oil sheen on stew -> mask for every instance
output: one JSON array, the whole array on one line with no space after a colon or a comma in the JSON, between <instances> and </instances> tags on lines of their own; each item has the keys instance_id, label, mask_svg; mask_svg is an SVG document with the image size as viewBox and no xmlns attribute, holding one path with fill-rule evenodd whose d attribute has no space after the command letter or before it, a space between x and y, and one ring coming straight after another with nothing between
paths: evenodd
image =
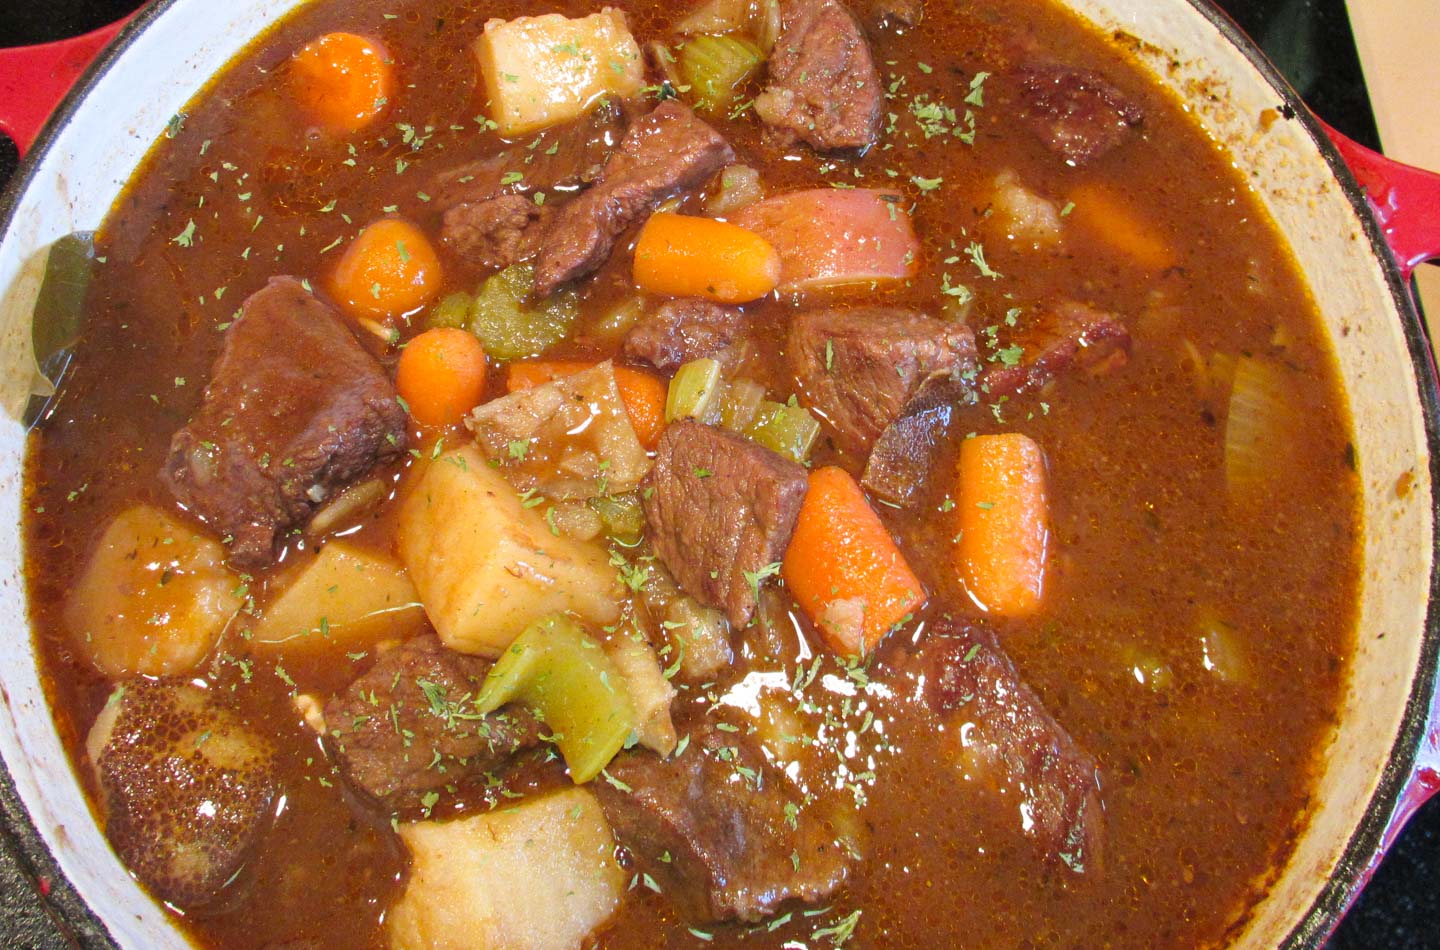
<instances>
[{"instance_id":1,"label":"oil sheen on stew","mask_svg":"<svg viewBox=\"0 0 1440 950\"><path fill-rule=\"evenodd\" d=\"M116 855L199 943L214 947L1182 946L1223 940L1241 924L1304 825L1315 754L1332 719L1351 646L1358 519L1347 409L1308 294L1241 175L1118 45L1043 2L889 0L718 0L605 8L578 0L322 0L275 26L170 124L98 233L83 333L60 393L30 440L26 534L31 603L56 718Z\"/></svg>"}]
</instances>

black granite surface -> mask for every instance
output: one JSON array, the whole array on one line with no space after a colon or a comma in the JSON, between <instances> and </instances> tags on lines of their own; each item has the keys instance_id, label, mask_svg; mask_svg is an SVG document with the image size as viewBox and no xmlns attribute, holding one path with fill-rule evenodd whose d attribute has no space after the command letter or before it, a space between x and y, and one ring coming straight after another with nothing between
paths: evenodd
<instances>
[{"instance_id":1,"label":"black granite surface","mask_svg":"<svg viewBox=\"0 0 1440 950\"><path fill-rule=\"evenodd\" d=\"M1220 5L1263 47L1313 109L1336 128L1374 148L1377 138L1343 0L1221 0ZM1420 809L1326 949L1365 950L1369 948L1440 948L1440 799ZM43 856L28 859L9 832L0 827L0 946L40 950L100 944L101 937L62 891L42 900L35 882L55 875ZM76 35L105 24L139 6L137 0L50 0L43 2L0 0L0 46L22 45ZM8 828L15 824L17 806L7 778L0 775L0 816ZM0 187L15 168L15 148L0 134Z\"/></svg>"}]
</instances>

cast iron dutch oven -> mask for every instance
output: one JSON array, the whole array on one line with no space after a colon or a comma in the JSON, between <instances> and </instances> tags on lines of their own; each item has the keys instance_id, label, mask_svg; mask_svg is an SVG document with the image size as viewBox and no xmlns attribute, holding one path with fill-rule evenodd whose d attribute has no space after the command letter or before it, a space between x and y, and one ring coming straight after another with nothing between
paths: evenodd
<instances>
[{"instance_id":1,"label":"cast iron dutch oven","mask_svg":"<svg viewBox=\"0 0 1440 950\"><path fill-rule=\"evenodd\" d=\"M1238 938L1243 946L1316 946L1331 932L1411 812L1440 786L1440 715L1435 681L1440 654L1440 580L1435 555L1440 414L1431 349L1407 288L1411 268L1440 252L1440 177L1395 165L1333 134L1314 118L1254 45L1206 0L1066 0L1076 11L1131 47L1159 79L1186 99L1208 131L1231 151L1290 243L1324 317L1351 407L1364 494L1363 576L1356 657L1333 737L1325 749L1313 812L1302 836ZM27 629L20 531L24 407L35 382L30 320L50 243L71 232L94 230L166 122L237 52L303 0L156 0L128 22L67 43L4 53L0 63L0 120L29 154L0 201L0 426L0 548L0 614L9 633L0 642L0 750L31 824L80 899L122 946L151 948L186 944L165 911L140 890L110 851L81 793L46 706Z\"/></svg>"}]
</instances>

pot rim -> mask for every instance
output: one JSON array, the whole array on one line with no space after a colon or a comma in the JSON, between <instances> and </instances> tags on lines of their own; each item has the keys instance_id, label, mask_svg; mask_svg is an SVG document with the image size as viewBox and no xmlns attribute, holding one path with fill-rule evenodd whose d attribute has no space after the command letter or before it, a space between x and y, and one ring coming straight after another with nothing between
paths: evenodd
<instances>
[{"instance_id":1,"label":"pot rim","mask_svg":"<svg viewBox=\"0 0 1440 950\"><path fill-rule=\"evenodd\" d=\"M1341 921L1372 869L1384 855L1387 831L1410 816L1404 808L1419 771L1421 746L1431 731L1440 667L1440 557L1431 563L1428 601L1417 666L1401 722L1382 775L1329 878L1281 944L1286 948L1318 947ZM1255 42L1212 0L1185 0L1251 63L1314 142L1363 226L1369 253L1379 260L1415 374L1429 457L1431 523L1440 537L1440 381L1422 318L1363 191L1311 110ZM105 923L94 913L61 868L17 793L4 763L0 761L0 834L18 850L24 870L40 885L47 914L76 945L118 948ZM153 0L141 7L64 96L0 194L0 236L9 230L18 207L62 131L79 117L92 90L128 51L140 34L182 0Z\"/></svg>"}]
</instances>

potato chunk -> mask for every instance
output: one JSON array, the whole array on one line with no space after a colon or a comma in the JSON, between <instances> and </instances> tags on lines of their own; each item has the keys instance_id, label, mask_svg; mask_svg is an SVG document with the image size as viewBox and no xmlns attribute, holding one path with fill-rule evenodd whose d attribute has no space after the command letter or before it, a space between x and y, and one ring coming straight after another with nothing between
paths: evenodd
<instances>
[{"instance_id":1,"label":"potato chunk","mask_svg":"<svg viewBox=\"0 0 1440 950\"><path fill-rule=\"evenodd\" d=\"M82 650L102 672L114 678L135 674L154 676L185 674L203 661L242 604L239 580L223 566L224 551L221 545L149 506L139 505L116 515L95 548L64 610L64 620Z\"/></svg>"},{"instance_id":2,"label":"potato chunk","mask_svg":"<svg viewBox=\"0 0 1440 950\"><path fill-rule=\"evenodd\" d=\"M588 791L577 788L526 800L514 808L445 822L425 821L400 826L400 834L412 854L411 874L405 892L389 913L390 947L468 950L568 950L576 947L619 906L626 877L615 859L612 833L596 800Z\"/></svg>"},{"instance_id":3,"label":"potato chunk","mask_svg":"<svg viewBox=\"0 0 1440 950\"><path fill-rule=\"evenodd\" d=\"M505 478L491 467L475 446L464 446L433 461L401 504L398 545L401 558L442 641L453 650L496 657L532 622L551 613L570 612L602 626L618 619L620 593L618 575L599 546L553 534L537 508L527 508Z\"/></svg>"},{"instance_id":4,"label":"potato chunk","mask_svg":"<svg viewBox=\"0 0 1440 950\"><path fill-rule=\"evenodd\" d=\"M576 20L557 14L488 21L474 49L501 135L510 137L571 120L582 115L608 93L623 98L636 94L644 83L644 69L638 46L629 31L623 13L606 7L602 11Z\"/></svg>"},{"instance_id":5,"label":"potato chunk","mask_svg":"<svg viewBox=\"0 0 1440 950\"><path fill-rule=\"evenodd\" d=\"M418 594L402 566L396 561L340 541L332 541L324 546L317 558L303 568L278 597L271 602L251 629L251 643L293 651L341 645L349 649L366 648L385 638L405 639L417 633L425 620Z\"/></svg>"}]
</instances>

